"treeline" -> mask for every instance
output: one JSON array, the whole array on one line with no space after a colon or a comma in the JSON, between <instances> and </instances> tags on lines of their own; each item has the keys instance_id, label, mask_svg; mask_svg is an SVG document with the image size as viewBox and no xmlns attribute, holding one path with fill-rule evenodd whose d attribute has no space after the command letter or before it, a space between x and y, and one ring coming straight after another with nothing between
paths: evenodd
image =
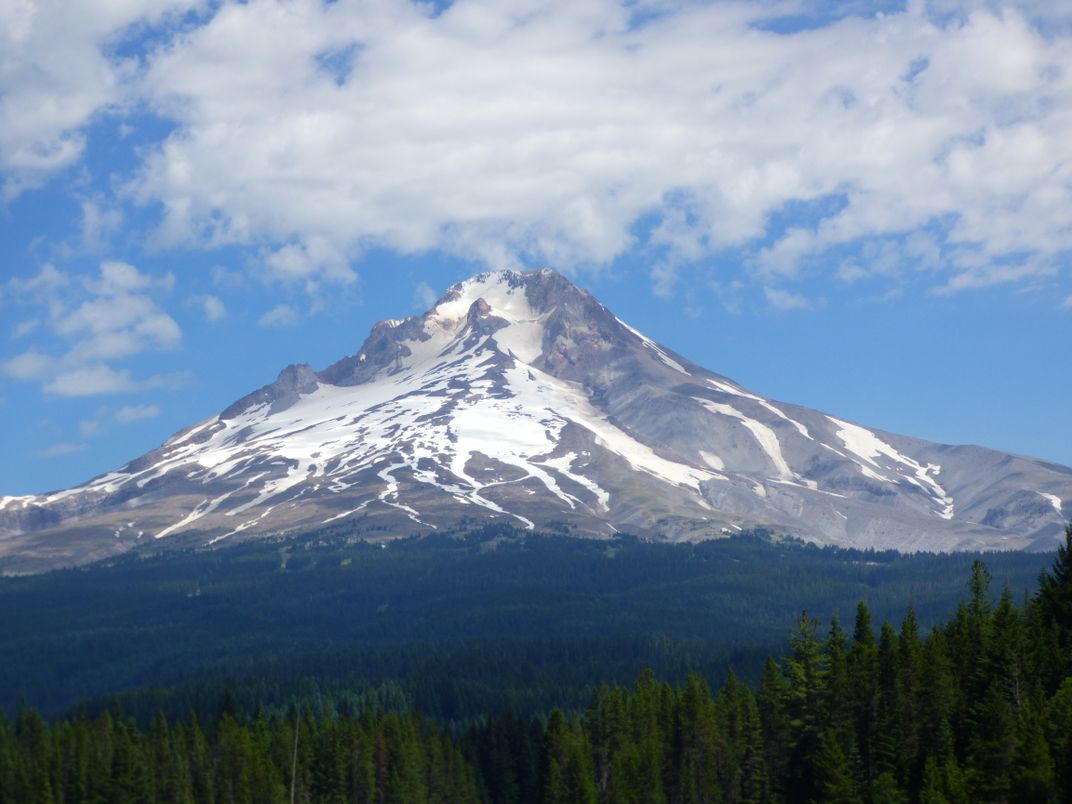
<instances>
[{"instance_id":1,"label":"treeline","mask_svg":"<svg viewBox=\"0 0 1072 804\"><path fill-rule=\"evenodd\" d=\"M145 728L158 707L173 721L195 707L209 723L229 683L241 716L252 716L257 705L283 713L295 701L310 705L389 682L401 687L412 706L436 721L461 723L510 710L530 718L558 705L571 710L587 706L598 682L629 684L646 667L676 684L692 669L720 682L731 665L751 685L758 681L766 655L779 650L801 610L851 617L857 600L866 599L876 620L901 618L906 600L912 600L924 630L953 614L961 592L949 579L966 577L975 555L927 555L820 548L757 534L694 544L655 544L623 536L607 541L534 535L498 525L470 533L391 542L386 548L317 534L277 541L256 540L222 549L126 557L104 564L28 577L0 578L0 708L12 719L21 700L51 719L90 701L90 716L111 705L110 696L128 694L122 705ZM1019 599L1052 559L1041 554L1009 553L983 556L1000 587L1007 581Z\"/></svg>"},{"instance_id":2,"label":"treeline","mask_svg":"<svg viewBox=\"0 0 1072 804\"><path fill-rule=\"evenodd\" d=\"M509 712L529 718L547 713L555 706L569 711L583 710L590 702L600 682L630 684L642 669L652 669L660 678L678 682L691 670L713 679L723 679L731 667L751 683L758 682L766 658L776 646L724 649L706 642L651 635L525 640L480 640L469 643L422 643L386 647L309 649L307 655L278 657L259 655L206 672L188 672L179 683L143 685L127 692L87 699L57 715L74 715L84 710L91 718L104 711L118 709L145 729L158 711L171 720L183 719L192 709L207 723L228 712L238 719L288 714L297 706L315 715L341 715L368 710L402 713L414 710L456 733L493 716Z\"/></svg>"},{"instance_id":3,"label":"treeline","mask_svg":"<svg viewBox=\"0 0 1072 804\"><path fill-rule=\"evenodd\" d=\"M978 561L971 569L967 597L951 618L924 634L911 608L897 627L886 623L875 633L868 606L860 604L850 633L836 619L827 626L803 614L781 660L769 660L756 689L731 677L714 693L697 673L675 687L645 671L631 688L602 686L584 712L553 711L545 720L501 715L462 732L446 731L419 716L377 712L238 718L227 712L203 729L194 715L175 723L159 715L145 731L113 712L46 723L34 710L22 710L12 726L0 720L0 800L17 802L124 801L271 802L297 801L598 803L605 802L805 802L880 803L1056 802L1072 800L1072 525L1052 567L1041 576L1038 592L1019 606L1008 588L994 601L989 573Z\"/></svg>"},{"instance_id":4,"label":"treeline","mask_svg":"<svg viewBox=\"0 0 1072 804\"><path fill-rule=\"evenodd\" d=\"M83 717L49 726L35 711L23 710L12 727L0 720L0 801L22 804L57 804L61 802L98 802L102 804L141 804L145 802L172 802L187 804L290 802L292 784L296 802L480 802L481 798L472 767L461 754L459 743L416 715L404 716L367 712L358 717L260 718L242 724L226 713L209 730L203 730L195 715L172 726L160 715L145 733L132 722L106 712L91 722Z\"/></svg>"}]
</instances>

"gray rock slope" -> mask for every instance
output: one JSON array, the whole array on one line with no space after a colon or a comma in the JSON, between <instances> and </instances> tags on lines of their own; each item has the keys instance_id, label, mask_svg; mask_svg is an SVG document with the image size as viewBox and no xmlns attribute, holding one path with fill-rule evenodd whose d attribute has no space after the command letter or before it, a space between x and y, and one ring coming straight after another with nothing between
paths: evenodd
<instances>
[{"instance_id":1,"label":"gray rock slope","mask_svg":"<svg viewBox=\"0 0 1072 804\"><path fill-rule=\"evenodd\" d=\"M444 530L468 523L504 521L526 528L556 528L595 538L621 531L668 541L723 537L759 525L824 544L905 550L1050 549L1072 513L1072 469L973 446L947 446L875 430L833 416L764 398L662 347L622 322L597 300L553 271L485 273L455 286L425 315L377 324L359 351L318 373L306 365L286 367L276 380L123 467L72 489L44 495L0 498L0 568L9 572L31 571L109 557L139 544L175 545L208 544L326 528L378 539Z\"/></svg>"}]
</instances>

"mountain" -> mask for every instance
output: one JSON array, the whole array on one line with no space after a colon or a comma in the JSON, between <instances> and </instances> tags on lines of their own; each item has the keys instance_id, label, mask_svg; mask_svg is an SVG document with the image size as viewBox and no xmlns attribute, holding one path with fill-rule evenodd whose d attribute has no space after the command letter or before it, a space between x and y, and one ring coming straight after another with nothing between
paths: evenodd
<instances>
[{"instance_id":1,"label":"mountain","mask_svg":"<svg viewBox=\"0 0 1072 804\"><path fill-rule=\"evenodd\" d=\"M485 273L456 285L425 315L377 323L358 352L318 372L307 365L288 366L273 382L165 442L161 447L82 486L50 494L0 498L0 569L20 573L99 559L145 544L214 545L268 535L325 530L379 540L494 521L601 538L620 531L668 541L716 538L759 526L819 543L904 550L1048 549L1056 544L1072 511L1072 469L974 446L947 446L872 429L799 406L771 401L664 348L622 322L596 299L553 271Z\"/></svg>"}]
</instances>

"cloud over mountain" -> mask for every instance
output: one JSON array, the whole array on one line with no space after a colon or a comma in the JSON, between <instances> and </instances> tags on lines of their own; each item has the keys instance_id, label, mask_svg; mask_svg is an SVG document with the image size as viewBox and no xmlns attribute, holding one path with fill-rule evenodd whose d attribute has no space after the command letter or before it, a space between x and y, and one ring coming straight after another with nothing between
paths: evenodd
<instances>
[{"instance_id":1,"label":"cloud over mountain","mask_svg":"<svg viewBox=\"0 0 1072 804\"><path fill-rule=\"evenodd\" d=\"M869 15L832 15L821 5L574 2L460 0L449 5L265 0L210 8L177 0L168 4L128 2L60 28L47 1L9 7L0 163L12 191L78 159L87 129L103 111L138 125L135 110L147 107L174 127L164 139L147 142L125 192L162 210L158 243L209 246L234 243L260 250L260 271L282 282L352 282L352 261L372 246L408 253L436 250L497 265L538 262L574 269L608 264L640 242L659 256L660 282L672 286L675 265L737 248L756 273L793 276L818 255L865 247L885 249L885 271L910 271L925 250L940 257L939 287L954 290L1055 274L1072 241L1067 224L1072 164L1072 51L1063 18L1031 3L996 11L983 4L920 3Z\"/></svg>"}]
</instances>

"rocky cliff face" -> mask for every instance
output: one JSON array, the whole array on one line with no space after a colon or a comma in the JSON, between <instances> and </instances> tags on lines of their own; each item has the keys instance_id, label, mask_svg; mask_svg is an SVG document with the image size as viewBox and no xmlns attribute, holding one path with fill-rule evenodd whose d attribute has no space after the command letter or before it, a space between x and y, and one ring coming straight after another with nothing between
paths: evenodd
<instances>
[{"instance_id":1,"label":"rocky cliff face","mask_svg":"<svg viewBox=\"0 0 1072 804\"><path fill-rule=\"evenodd\" d=\"M378 540L493 520L596 537L623 531L662 540L717 538L760 525L820 543L907 550L1047 549L1057 542L1072 511L1072 469L980 448L946 446L881 432L801 407L767 400L669 351L627 326L595 299L555 272L486 273L455 286L424 316L378 323L358 352L317 373L307 365L287 367L275 381L165 442L159 449L80 487L48 495L0 498L0 565L7 571L27 571L103 558L142 544L201 544L328 528Z\"/></svg>"}]
</instances>

